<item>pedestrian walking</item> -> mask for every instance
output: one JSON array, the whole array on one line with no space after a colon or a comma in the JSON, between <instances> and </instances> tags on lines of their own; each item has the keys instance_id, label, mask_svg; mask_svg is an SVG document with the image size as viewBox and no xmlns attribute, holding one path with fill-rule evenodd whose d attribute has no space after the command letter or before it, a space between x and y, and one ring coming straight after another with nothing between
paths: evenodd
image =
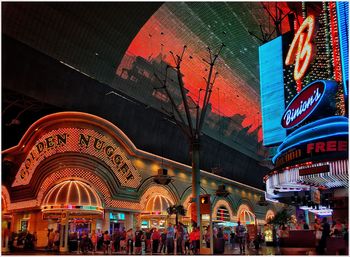
<instances>
[{"instance_id":1,"label":"pedestrian walking","mask_svg":"<svg viewBox=\"0 0 350 257\"><path fill-rule=\"evenodd\" d=\"M55 233L54 235L53 229L48 229L48 233L47 235L48 239L48 243L47 248L48 250L52 250L53 249L54 239Z\"/></svg>"},{"instance_id":2,"label":"pedestrian walking","mask_svg":"<svg viewBox=\"0 0 350 257\"><path fill-rule=\"evenodd\" d=\"M234 229L232 229L230 233L230 241L232 249L235 249L235 236Z\"/></svg>"},{"instance_id":3,"label":"pedestrian walking","mask_svg":"<svg viewBox=\"0 0 350 257\"><path fill-rule=\"evenodd\" d=\"M238 239L240 250L240 254L245 253L245 244L246 232L246 228L242 225L241 224L239 220L237 223L238 224L236 228L236 235Z\"/></svg>"},{"instance_id":4,"label":"pedestrian walking","mask_svg":"<svg viewBox=\"0 0 350 257\"><path fill-rule=\"evenodd\" d=\"M125 231L125 227L123 227L121 232L120 241L120 248L121 252L126 252L126 244L127 246L126 234L127 232Z\"/></svg>"},{"instance_id":5,"label":"pedestrian walking","mask_svg":"<svg viewBox=\"0 0 350 257\"><path fill-rule=\"evenodd\" d=\"M96 252L97 248L97 244L98 238L97 233L96 235L95 230L93 230L91 237L92 247L92 251L95 252Z\"/></svg>"},{"instance_id":6,"label":"pedestrian walking","mask_svg":"<svg viewBox=\"0 0 350 257\"><path fill-rule=\"evenodd\" d=\"M53 240L54 248L55 251L59 251L60 239L60 235L58 230L56 230L54 236Z\"/></svg>"},{"instance_id":7,"label":"pedestrian walking","mask_svg":"<svg viewBox=\"0 0 350 257\"><path fill-rule=\"evenodd\" d=\"M132 228L130 228L126 233L126 253L129 254L133 254L133 247L134 237Z\"/></svg>"},{"instance_id":8,"label":"pedestrian walking","mask_svg":"<svg viewBox=\"0 0 350 257\"><path fill-rule=\"evenodd\" d=\"M157 229L158 228L154 228L151 237L152 243L153 241L152 253L158 253L158 249L161 236L161 235Z\"/></svg>"},{"instance_id":9,"label":"pedestrian walking","mask_svg":"<svg viewBox=\"0 0 350 257\"><path fill-rule=\"evenodd\" d=\"M206 247L209 248L210 248L210 225L208 225L207 228L206 232L204 236L205 241L206 243Z\"/></svg>"},{"instance_id":10,"label":"pedestrian walking","mask_svg":"<svg viewBox=\"0 0 350 257\"><path fill-rule=\"evenodd\" d=\"M115 252L119 252L120 250L120 245L121 231L120 233L119 229L116 229L114 233L113 234L113 238L114 250Z\"/></svg>"},{"instance_id":11,"label":"pedestrian walking","mask_svg":"<svg viewBox=\"0 0 350 257\"><path fill-rule=\"evenodd\" d=\"M330 226L328 222L327 217L324 217L322 220L322 224L320 230L322 231L322 235L320 240L319 242L318 249L317 253L322 255L325 254L325 250L327 241L328 236L329 238L330 232Z\"/></svg>"},{"instance_id":12,"label":"pedestrian walking","mask_svg":"<svg viewBox=\"0 0 350 257\"><path fill-rule=\"evenodd\" d=\"M192 250L192 254L197 254L196 237L196 227L194 227L192 231L191 231L189 235L190 245L190 249Z\"/></svg>"},{"instance_id":13,"label":"pedestrian walking","mask_svg":"<svg viewBox=\"0 0 350 257\"><path fill-rule=\"evenodd\" d=\"M109 254L110 243L111 239L109 234L108 231L105 231L103 235L103 246L104 254Z\"/></svg>"},{"instance_id":14,"label":"pedestrian walking","mask_svg":"<svg viewBox=\"0 0 350 257\"><path fill-rule=\"evenodd\" d=\"M135 254L137 254L141 255L142 253L142 240L144 240L144 236L143 231L139 228L141 227L136 227L135 235L134 239L135 237Z\"/></svg>"},{"instance_id":15,"label":"pedestrian walking","mask_svg":"<svg viewBox=\"0 0 350 257\"><path fill-rule=\"evenodd\" d=\"M174 239L175 233L174 228L171 223L169 223L167 229L166 241L167 253L169 254L173 254L174 252Z\"/></svg>"},{"instance_id":16,"label":"pedestrian walking","mask_svg":"<svg viewBox=\"0 0 350 257\"><path fill-rule=\"evenodd\" d=\"M176 245L177 249L176 254L183 254L183 244L184 230L183 226L179 223L177 226L176 235Z\"/></svg>"},{"instance_id":17,"label":"pedestrian walking","mask_svg":"<svg viewBox=\"0 0 350 257\"><path fill-rule=\"evenodd\" d=\"M166 250L166 244L167 234L165 229L163 229L161 234L160 243L160 248L159 252L165 254Z\"/></svg>"}]
</instances>

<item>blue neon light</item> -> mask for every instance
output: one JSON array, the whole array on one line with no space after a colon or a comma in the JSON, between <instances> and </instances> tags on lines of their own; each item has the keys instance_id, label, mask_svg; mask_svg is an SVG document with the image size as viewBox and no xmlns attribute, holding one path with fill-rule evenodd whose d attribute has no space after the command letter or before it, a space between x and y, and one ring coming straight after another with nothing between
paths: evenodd
<instances>
[{"instance_id":1,"label":"blue neon light","mask_svg":"<svg viewBox=\"0 0 350 257\"><path fill-rule=\"evenodd\" d=\"M282 151L283 150L288 146L292 144L297 141L297 142L301 140L305 139L305 137L309 137L316 134L323 134L323 132L327 132L324 134L328 134L330 130L332 133L347 132L348 132L348 123L346 122L334 122L334 123L319 125L316 127L309 128L299 133L292 136L288 136L285 140L278 148L278 152Z\"/></svg>"},{"instance_id":2,"label":"blue neon light","mask_svg":"<svg viewBox=\"0 0 350 257\"><path fill-rule=\"evenodd\" d=\"M349 62L349 54L348 56L349 50L348 46L349 42L348 40L349 34L349 30L348 26L349 22L348 16L349 6L349 2L347 1L338 1L340 2L336 2L337 16L338 20L338 28L340 47L340 51L342 67L342 76L344 92L345 96L349 95L348 94L348 90L347 85L349 70L348 66Z\"/></svg>"},{"instance_id":3,"label":"blue neon light","mask_svg":"<svg viewBox=\"0 0 350 257\"><path fill-rule=\"evenodd\" d=\"M319 126L325 124L333 123L338 122L344 122L348 123L349 121L347 117L341 116L331 116L333 117L329 117L321 119L305 125L297 129L291 133L289 134L288 138L294 135L298 134L303 131L310 128Z\"/></svg>"},{"instance_id":4,"label":"blue neon light","mask_svg":"<svg viewBox=\"0 0 350 257\"><path fill-rule=\"evenodd\" d=\"M327 134L320 136L315 137L302 141L301 141L286 148L282 151L278 153L272 158L272 162L275 164L276 159L281 155L286 152L290 149L297 146L310 142L316 140L332 137L337 136L348 136L348 132L341 132L337 133L333 133Z\"/></svg>"},{"instance_id":5,"label":"blue neon light","mask_svg":"<svg viewBox=\"0 0 350 257\"><path fill-rule=\"evenodd\" d=\"M284 87L283 64L282 36L281 36L259 47L260 84L261 105L262 117L263 143L265 147L278 144L282 142L286 136L286 130L281 126L280 119L283 114L285 105L284 102Z\"/></svg>"}]
</instances>

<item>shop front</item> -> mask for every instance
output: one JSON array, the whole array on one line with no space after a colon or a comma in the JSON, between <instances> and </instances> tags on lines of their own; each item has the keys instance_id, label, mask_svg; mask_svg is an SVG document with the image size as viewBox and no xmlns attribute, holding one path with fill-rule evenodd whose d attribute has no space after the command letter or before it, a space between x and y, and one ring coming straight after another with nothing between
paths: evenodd
<instances>
[{"instance_id":1,"label":"shop front","mask_svg":"<svg viewBox=\"0 0 350 257\"><path fill-rule=\"evenodd\" d=\"M110 214L109 221L110 219L110 227L109 232L111 235L114 231L118 230L121 231L122 229L126 227L126 214L123 212L112 211L108 214Z\"/></svg>"}]
</instances>

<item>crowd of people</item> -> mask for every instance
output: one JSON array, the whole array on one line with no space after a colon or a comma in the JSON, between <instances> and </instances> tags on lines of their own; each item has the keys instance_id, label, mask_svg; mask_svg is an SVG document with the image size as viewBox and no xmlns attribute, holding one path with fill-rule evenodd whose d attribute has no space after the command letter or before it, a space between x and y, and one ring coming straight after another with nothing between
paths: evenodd
<instances>
[{"instance_id":1,"label":"crowd of people","mask_svg":"<svg viewBox=\"0 0 350 257\"><path fill-rule=\"evenodd\" d=\"M81 233L73 232L69 234L68 247L70 252L77 251L83 253L90 251L94 252L101 251L105 254L119 253L122 254L134 254L138 255L144 253L179 254L198 254L201 246L200 229L194 226L190 232L188 227L181 223L175 225L168 223L167 227L162 229L155 228L142 230L138 225L135 230L131 228L127 230L124 228L117 229L110 234L108 231L102 232L93 230L90 234L83 231ZM235 244L238 243L242 253L244 253L247 242L247 231L245 227L239 223L235 230L233 228L230 234L224 233L223 228L213 228L213 239L214 253L224 253L225 244L232 243L232 249L235 249ZM48 249L56 248L55 239L57 236L59 245L59 235L58 231L53 232L49 230L48 237ZM202 238L205 242L207 247L210 247L210 230L208 226Z\"/></svg>"},{"instance_id":2,"label":"crowd of people","mask_svg":"<svg viewBox=\"0 0 350 257\"><path fill-rule=\"evenodd\" d=\"M15 251L15 249L34 250L36 246L37 238L36 232L32 233L28 232L30 231L24 230L26 231L19 231L18 233L12 232L9 238L8 245L8 247L11 252Z\"/></svg>"},{"instance_id":3,"label":"crowd of people","mask_svg":"<svg viewBox=\"0 0 350 257\"><path fill-rule=\"evenodd\" d=\"M187 227L180 223L174 227L170 222L167 227L159 230L156 228L142 230L138 225L135 230L131 228L125 231L125 228L117 229L111 234L107 231L103 233L93 231L90 235L84 231L80 233L76 232L70 233L69 237L68 246L70 252L77 251L84 253L88 251L96 252L98 250L103 250L104 254L118 253L127 254L142 254L143 251L147 252L169 254L177 254L198 253L200 238L199 229L195 228L189 233ZM51 245L50 236L49 234L48 237L49 245Z\"/></svg>"},{"instance_id":4,"label":"crowd of people","mask_svg":"<svg viewBox=\"0 0 350 257\"><path fill-rule=\"evenodd\" d=\"M69 251L83 253L101 251L105 254L119 253L122 254L134 254L139 255L143 253L179 254L198 254L201 246L200 229L194 226L190 232L188 227L181 223L175 225L168 223L167 227L162 229L153 228L151 229L141 229L138 225L135 230L131 228L127 230L124 228L116 229L111 235L108 231L102 232L99 231L90 233L88 231L74 232L69 233L68 244ZM260 232L251 239L246 227L238 221L237 226L223 230L223 227L215 227L211 230L209 226L203 232L202 239L208 249L210 247L211 231L213 231L213 242L214 254L224 254L225 245L230 244L232 249L237 249L236 245L238 246L241 254L245 254L247 247L259 249L264 239ZM303 220L291 229L302 229L306 230L311 229L315 230L315 235L317 243L316 252L319 254L324 254L328 238L342 238L348 242L348 228L346 224L342 224L339 219L333 221L331 226L325 216L322 220L316 218L313 224L308 224ZM36 233L31 234L27 231L12 234L9 238L9 247L11 251L18 247L33 250L37 240ZM46 249L50 251L59 251L60 241L60 234L58 230L48 229ZM278 245L282 246L284 239L288 238L291 227L287 225L281 225L274 232Z\"/></svg>"},{"instance_id":5,"label":"crowd of people","mask_svg":"<svg viewBox=\"0 0 350 257\"><path fill-rule=\"evenodd\" d=\"M307 230L311 229L315 231L316 243L316 254L325 254L325 250L327 246L328 239L333 238L341 238L348 242L348 227L347 223L343 223L338 219L333 220L332 225L329 224L327 217L323 217L322 219L316 218L313 223L309 225L305 220L302 220L296 224L293 228L287 225L282 225L278 227L275 233L276 235L276 240L279 246L283 246L283 241L289 237L289 231L293 229L296 230Z\"/></svg>"}]
</instances>

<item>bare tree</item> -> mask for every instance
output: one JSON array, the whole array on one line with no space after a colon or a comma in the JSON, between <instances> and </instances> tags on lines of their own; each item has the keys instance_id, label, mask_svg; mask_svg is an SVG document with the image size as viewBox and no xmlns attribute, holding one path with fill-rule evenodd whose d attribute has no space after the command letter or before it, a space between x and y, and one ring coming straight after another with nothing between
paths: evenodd
<instances>
[{"instance_id":1,"label":"bare tree","mask_svg":"<svg viewBox=\"0 0 350 257\"><path fill-rule=\"evenodd\" d=\"M196 104L196 113L194 119L192 117L190 111L189 100L185 92L186 91L182 77L181 66L186 49L186 44L183 48L181 55L176 55L170 50L175 66L167 65L164 78L163 80L156 74L154 74L161 85L157 90L164 90L171 103L172 109L171 115L178 126L181 129L188 139L191 145L192 155L192 202L196 204L197 225L200 229L199 197L200 193L200 168L199 164L200 162L199 158L200 148L200 137L206 114L207 109L209 104L215 81L218 75L218 72L214 72L214 67L221 51L225 45L222 44L215 55L208 46L209 60L202 59L209 67L207 77L204 77L205 85L205 93L203 99L198 98L198 102ZM182 103L184 107L184 113L183 115L175 102L174 97L168 89L169 76L169 69L172 69L176 71L178 84L181 95Z\"/></svg>"}]
</instances>

